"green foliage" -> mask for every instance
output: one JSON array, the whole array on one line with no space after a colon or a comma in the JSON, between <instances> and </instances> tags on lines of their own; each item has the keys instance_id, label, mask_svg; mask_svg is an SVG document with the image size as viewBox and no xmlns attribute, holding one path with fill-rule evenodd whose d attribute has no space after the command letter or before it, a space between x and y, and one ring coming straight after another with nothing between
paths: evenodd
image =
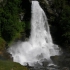
<instances>
[{"instance_id":1,"label":"green foliage","mask_svg":"<svg viewBox=\"0 0 70 70\"><path fill-rule=\"evenodd\" d=\"M20 31L24 30L25 23L24 22L20 22L19 19L19 14L22 12L21 5L22 0L8 0L4 7L1 7L0 10L0 36L2 36L5 40L5 41L9 42L13 39L16 34L22 32Z\"/></svg>"},{"instance_id":2,"label":"green foliage","mask_svg":"<svg viewBox=\"0 0 70 70\"><path fill-rule=\"evenodd\" d=\"M59 43L61 45L67 47L65 46L70 46L70 5L68 0L54 0L53 8L55 9L57 14L59 15L55 16L53 24L54 23L55 23L56 29L56 35L54 36L56 36Z\"/></svg>"},{"instance_id":3,"label":"green foliage","mask_svg":"<svg viewBox=\"0 0 70 70\"><path fill-rule=\"evenodd\" d=\"M23 66L18 63L17 63L10 61L0 60L0 70L28 70L28 68Z\"/></svg>"},{"instance_id":4,"label":"green foliage","mask_svg":"<svg viewBox=\"0 0 70 70\"><path fill-rule=\"evenodd\" d=\"M0 37L0 51L3 51L5 48L6 43L3 38Z\"/></svg>"}]
</instances>

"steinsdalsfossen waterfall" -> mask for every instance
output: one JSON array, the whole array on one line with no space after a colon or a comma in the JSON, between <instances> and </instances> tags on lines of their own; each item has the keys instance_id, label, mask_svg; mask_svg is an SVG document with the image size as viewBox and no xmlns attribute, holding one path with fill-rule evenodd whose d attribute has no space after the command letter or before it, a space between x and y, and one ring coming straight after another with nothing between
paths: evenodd
<instances>
[{"instance_id":1,"label":"steinsdalsfossen waterfall","mask_svg":"<svg viewBox=\"0 0 70 70\"><path fill-rule=\"evenodd\" d=\"M50 56L60 55L59 54L59 50L58 45L53 44L53 42L51 37L48 23L47 18L44 12L40 6L38 2L39 1L32 1L32 11L31 26L31 34L28 41L22 42L21 41L11 46L8 50L11 55L12 55L14 63L15 62L17 62L23 65L25 65L27 63L30 65L32 65L37 62L41 63L45 58L49 63L52 63L52 59L51 61Z\"/></svg>"}]
</instances>

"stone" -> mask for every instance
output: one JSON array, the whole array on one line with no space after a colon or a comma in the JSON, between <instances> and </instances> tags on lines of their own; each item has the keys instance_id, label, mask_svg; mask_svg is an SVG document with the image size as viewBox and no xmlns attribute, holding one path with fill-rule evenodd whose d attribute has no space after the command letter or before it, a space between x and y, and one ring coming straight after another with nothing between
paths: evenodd
<instances>
[{"instance_id":1,"label":"stone","mask_svg":"<svg viewBox=\"0 0 70 70\"><path fill-rule=\"evenodd\" d=\"M68 67L64 67L64 68L61 69L63 70L69 70L69 68Z\"/></svg>"}]
</instances>

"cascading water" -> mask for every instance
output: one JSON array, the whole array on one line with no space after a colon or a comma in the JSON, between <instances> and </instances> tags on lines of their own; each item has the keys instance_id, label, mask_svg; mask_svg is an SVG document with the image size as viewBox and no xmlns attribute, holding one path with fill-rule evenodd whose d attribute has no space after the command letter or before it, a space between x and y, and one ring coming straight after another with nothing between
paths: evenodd
<instances>
[{"instance_id":1,"label":"cascading water","mask_svg":"<svg viewBox=\"0 0 70 70\"><path fill-rule=\"evenodd\" d=\"M40 6L38 2L39 1L32 1L32 11L31 26L31 35L28 41L24 42L18 42L18 43L11 46L8 50L11 55L12 53L13 61L16 62L17 62L23 65L26 63L29 63L30 65L36 62L40 62L45 59L47 59L50 63L51 61L50 56L60 55L59 54L59 49L57 45L53 44L52 39L50 33L49 27L46 16L44 12Z\"/></svg>"}]
</instances>

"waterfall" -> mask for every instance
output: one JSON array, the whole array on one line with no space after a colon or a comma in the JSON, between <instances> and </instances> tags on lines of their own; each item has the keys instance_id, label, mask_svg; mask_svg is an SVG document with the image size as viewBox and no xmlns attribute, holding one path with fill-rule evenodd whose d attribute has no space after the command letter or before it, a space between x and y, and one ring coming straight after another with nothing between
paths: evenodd
<instances>
[{"instance_id":1,"label":"waterfall","mask_svg":"<svg viewBox=\"0 0 70 70\"><path fill-rule=\"evenodd\" d=\"M48 23L47 18L44 12L40 6L38 2L39 1L32 1L32 11L31 26L31 34L28 41L22 42L21 41L16 43L17 44L12 45L8 50L8 52L12 55L14 63L15 62L17 62L23 65L25 65L25 63L29 63L31 65L36 62L41 62L45 59L47 59L47 61L52 62L50 58L50 56L60 55L59 54L59 50L58 45L53 44L52 37L51 39L50 31Z\"/></svg>"}]
</instances>

